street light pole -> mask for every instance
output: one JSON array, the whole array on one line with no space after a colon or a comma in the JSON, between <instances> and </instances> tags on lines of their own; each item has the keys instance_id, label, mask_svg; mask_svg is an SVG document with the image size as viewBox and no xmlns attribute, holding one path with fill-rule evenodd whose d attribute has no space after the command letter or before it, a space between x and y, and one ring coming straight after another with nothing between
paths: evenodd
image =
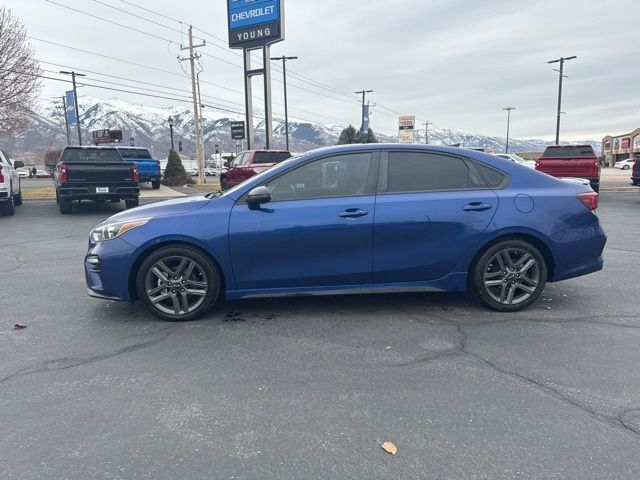
<instances>
[{"instance_id":1,"label":"street light pole","mask_svg":"<svg viewBox=\"0 0 640 480\"><path fill-rule=\"evenodd\" d=\"M517 109L514 107L506 107L502 110L507 111L508 115L507 125L507 129L506 146L505 153L509 154L509 144L510 124L510 115L511 111Z\"/></svg>"},{"instance_id":2,"label":"street light pole","mask_svg":"<svg viewBox=\"0 0 640 480\"><path fill-rule=\"evenodd\" d=\"M429 143L428 130L430 124L433 122L427 121L422 124L425 126L425 144L427 144Z\"/></svg>"},{"instance_id":3,"label":"street light pole","mask_svg":"<svg viewBox=\"0 0 640 480\"><path fill-rule=\"evenodd\" d=\"M559 74L559 86L558 101L557 116L556 135L555 144L559 146L559 137L561 117L562 113L561 108L562 93L563 79L563 70L564 62L569 60L576 59L578 56L572 56L568 57L562 57L556 60L548 61L549 64L560 63Z\"/></svg>"},{"instance_id":4,"label":"street light pole","mask_svg":"<svg viewBox=\"0 0 640 480\"><path fill-rule=\"evenodd\" d=\"M282 62L283 75L284 93L285 124L286 138L286 150L289 151L289 134L288 111L287 86L286 73L286 61L298 59L298 56L284 56L279 57L272 57L271 60L281 60Z\"/></svg>"},{"instance_id":5,"label":"street light pole","mask_svg":"<svg viewBox=\"0 0 640 480\"><path fill-rule=\"evenodd\" d=\"M72 79L74 100L76 117L77 131L78 136L79 146L82 146L82 141L80 123L79 111L77 94L76 75L82 77L86 75L72 71L71 72L67 71L60 71L60 74L71 75Z\"/></svg>"},{"instance_id":6,"label":"street light pole","mask_svg":"<svg viewBox=\"0 0 640 480\"><path fill-rule=\"evenodd\" d=\"M373 90L366 90L362 89L364 90L353 92L357 94L362 94L362 121L360 130L362 134L363 133L365 120L365 114L366 94L371 92L372 94Z\"/></svg>"},{"instance_id":7,"label":"street light pole","mask_svg":"<svg viewBox=\"0 0 640 480\"><path fill-rule=\"evenodd\" d=\"M169 116L168 120L169 128L170 126L171 144L171 150L174 150L174 137L173 132L174 120L172 116Z\"/></svg>"}]
</instances>

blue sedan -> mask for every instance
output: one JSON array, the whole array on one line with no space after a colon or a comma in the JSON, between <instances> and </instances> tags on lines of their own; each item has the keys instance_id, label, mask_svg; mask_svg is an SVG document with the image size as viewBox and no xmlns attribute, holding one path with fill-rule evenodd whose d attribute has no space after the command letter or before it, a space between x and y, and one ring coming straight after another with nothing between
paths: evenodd
<instances>
[{"instance_id":1,"label":"blue sedan","mask_svg":"<svg viewBox=\"0 0 640 480\"><path fill-rule=\"evenodd\" d=\"M226 192L151 204L114 215L91 231L85 266L88 293L95 297L143 303L152 314L169 321L191 320L208 312L222 294L228 299L300 295L422 291L468 291L483 304L497 311L512 312L529 306L540 296L547 282L555 282L602 270L606 237L594 212L599 196L587 186L565 182L501 158L470 150L420 145L372 144L323 148L288 160Z\"/></svg>"}]
</instances>

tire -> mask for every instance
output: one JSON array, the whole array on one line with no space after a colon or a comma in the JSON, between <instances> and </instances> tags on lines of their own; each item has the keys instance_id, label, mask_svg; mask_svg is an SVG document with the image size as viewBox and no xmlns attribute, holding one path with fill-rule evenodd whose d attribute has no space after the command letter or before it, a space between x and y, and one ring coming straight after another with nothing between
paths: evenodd
<instances>
[{"instance_id":1,"label":"tire","mask_svg":"<svg viewBox=\"0 0 640 480\"><path fill-rule=\"evenodd\" d=\"M224 177L220 179L220 187L221 191L225 191L229 188L228 187L227 181L225 177Z\"/></svg>"},{"instance_id":2,"label":"tire","mask_svg":"<svg viewBox=\"0 0 640 480\"><path fill-rule=\"evenodd\" d=\"M22 193L20 189L20 192L16 195L14 195L14 205L16 206L20 206L23 204Z\"/></svg>"},{"instance_id":3,"label":"tire","mask_svg":"<svg viewBox=\"0 0 640 480\"><path fill-rule=\"evenodd\" d=\"M12 216L15 214L15 210L14 197L12 196L6 201L1 202L0 205L0 213L7 216Z\"/></svg>"},{"instance_id":4,"label":"tire","mask_svg":"<svg viewBox=\"0 0 640 480\"><path fill-rule=\"evenodd\" d=\"M126 209L129 209L134 208L139 206L139 198L136 198L132 199L126 199L125 202Z\"/></svg>"},{"instance_id":5,"label":"tire","mask_svg":"<svg viewBox=\"0 0 640 480\"><path fill-rule=\"evenodd\" d=\"M507 239L490 246L478 257L471 270L469 281L471 293L480 302L491 309L502 312L514 312L528 307L538 299L545 287L548 272L546 262L543 256L537 248L528 242L517 239Z\"/></svg>"},{"instance_id":6,"label":"tire","mask_svg":"<svg viewBox=\"0 0 640 480\"><path fill-rule=\"evenodd\" d=\"M591 189L592 188L594 192L599 193L599 184L595 184L597 185L591 185Z\"/></svg>"},{"instance_id":7,"label":"tire","mask_svg":"<svg viewBox=\"0 0 640 480\"><path fill-rule=\"evenodd\" d=\"M72 200L67 198L59 197L58 202L60 214L68 214L72 213Z\"/></svg>"},{"instance_id":8,"label":"tire","mask_svg":"<svg viewBox=\"0 0 640 480\"><path fill-rule=\"evenodd\" d=\"M161 182L159 180L157 181L151 181L152 189L156 190L160 189Z\"/></svg>"},{"instance_id":9,"label":"tire","mask_svg":"<svg viewBox=\"0 0 640 480\"><path fill-rule=\"evenodd\" d=\"M630 168L630 166L628 165L624 165L622 168L622 170L629 170Z\"/></svg>"},{"instance_id":10,"label":"tire","mask_svg":"<svg viewBox=\"0 0 640 480\"><path fill-rule=\"evenodd\" d=\"M136 290L139 298L147 310L155 316L166 321L189 321L207 313L217 301L220 291L220 275L218 269L208 257L196 248L185 246L166 246L152 253L141 265L136 275ZM192 294L184 293L188 290L198 293ZM169 272L175 276L172 281Z\"/></svg>"}]
</instances>

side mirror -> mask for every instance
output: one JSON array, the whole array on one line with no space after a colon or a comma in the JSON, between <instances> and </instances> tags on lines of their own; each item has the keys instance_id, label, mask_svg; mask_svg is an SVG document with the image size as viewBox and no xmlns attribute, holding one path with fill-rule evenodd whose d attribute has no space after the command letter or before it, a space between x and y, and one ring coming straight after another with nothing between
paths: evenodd
<instances>
[{"instance_id":1,"label":"side mirror","mask_svg":"<svg viewBox=\"0 0 640 480\"><path fill-rule=\"evenodd\" d=\"M47 160L49 159L45 160L45 165L52 168L56 166L57 162L57 160Z\"/></svg>"},{"instance_id":2,"label":"side mirror","mask_svg":"<svg viewBox=\"0 0 640 480\"><path fill-rule=\"evenodd\" d=\"M271 194L269 189L265 186L260 186L255 188L250 191L247 197L247 202L250 207L258 207L262 204L271 202Z\"/></svg>"},{"instance_id":3,"label":"side mirror","mask_svg":"<svg viewBox=\"0 0 640 480\"><path fill-rule=\"evenodd\" d=\"M23 168L25 166L24 162L19 160L15 160L14 163L14 167L17 168Z\"/></svg>"},{"instance_id":4,"label":"side mirror","mask_svg":"<svg viewBox=\"0 0 640 480\"><path fill-rule=\"evenodd\" d=\"M228 168L230 167L230 163L227 159L227 161L225 161L223 165Z\"/></svg>"}]
</instances>

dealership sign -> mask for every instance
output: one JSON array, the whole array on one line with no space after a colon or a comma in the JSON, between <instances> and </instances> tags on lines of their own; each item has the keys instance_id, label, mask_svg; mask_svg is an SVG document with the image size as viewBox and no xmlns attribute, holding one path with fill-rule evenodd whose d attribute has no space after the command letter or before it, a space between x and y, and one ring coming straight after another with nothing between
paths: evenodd
<instances>
[{"instance_id":1,"label":"dealership sign","mask_svg":"<svg viewBox=\"0 0 640 480\"><path fill-rule=\"evenodd\" d=\"M399 143L415 143L415 116L399 116L399 128L398 139Z\"/></svg>"},{"instance_id":2,"label":"dealership sign","mask_svg":"<svg viewBox=\"0 0 640 480\"><path fill-rule=\"evenodd\" d=\"M231 122L231 136L233 140L241 140L245 139L245 122L243 121L233 121L235 122Z\"/></svg>"},{"instance_id":3,"label":"dealership sign","mask_svg":"<svg viewBox=\"0 0 640 480\"><path fill-rule=\"evenodd\" d=\"M284 39L283 16L283 0L227 0L228 4L229 48L256 48L280 41Z\"/></svg>"}]
</instances>

